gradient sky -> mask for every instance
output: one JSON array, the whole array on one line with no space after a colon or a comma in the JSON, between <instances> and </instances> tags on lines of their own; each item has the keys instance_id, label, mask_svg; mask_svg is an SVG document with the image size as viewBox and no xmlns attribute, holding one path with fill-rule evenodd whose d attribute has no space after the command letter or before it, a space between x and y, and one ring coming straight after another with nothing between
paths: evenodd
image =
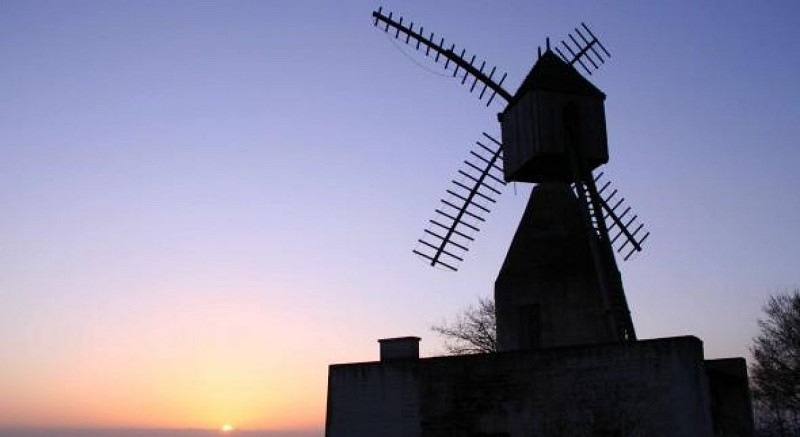
<instances>
[{"instance_id":1,"label":"gradient sky","mask_svg":"<svg viewBox=\"0 0 800 437\"><path fill-rule=\"evenodd\" d=\"M172 2L138 1L0 1L0 381L0 426L46 426L237 427L287 429L323 427L327 364L377 359L377 338L418 334L425 356L441 352L441 345L428 328L492 292L493 283L531 187L510 185L458 274L429 268L410 253L445 187L481 131L499 135L498 105L487 108L459 84L370 25L374 1L322 2ZM640 338L693 334L703 339L708 357L745 356L766 296L800 285L800 194L800 111L799 2L472 2L383 2L385 9L398 12L508 72L507 87L513 91L527 73L545 36L559 39L581 21L589 22L613 56L591 80L605 92L611 160L605 170L652 232L646 251L620 266Z\"/></svg>"}]
</instances>

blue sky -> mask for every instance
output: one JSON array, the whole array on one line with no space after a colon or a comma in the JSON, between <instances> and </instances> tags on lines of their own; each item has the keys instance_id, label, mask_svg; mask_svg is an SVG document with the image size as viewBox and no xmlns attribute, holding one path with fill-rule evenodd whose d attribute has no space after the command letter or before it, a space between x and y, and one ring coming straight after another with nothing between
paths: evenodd
<instances>
[{"instance_id":1,"label":"blue sky","mask_svg":"<svg viewBox=\"0 0 800 437\"><path fill-rule=\"evenodd\" d=\"M377 358L377 337L420 335L426 355L442 351L429 328L490 292L527 198L528 185L509 186L458 274L430 269L410 252L469 147L484 131L499 135L498 104L488 108L419 55L371 26L370 11L381 4L368 1L328 2L1 2L0 9L0 241L0 356L0 391L16 393L22 401L0 405L0 424L211 426L177 405L196 381L205 381L221 422L237 420L252 427L317 427L323 422L326 364ZM605 92L611 160L605 170L652 232L645 252L620 265L637 332L641 338L693 334L704 340L708 357L745 355L767 295L798 286L800 186L798 57L800 6L795 2L616 2L407 2L383 4L508 72L507 86L512 92L525 76L546 36L558 40L581 21L587 21L613 55L591 80ZM49 413L70 390L72 377L96 380L84 389L100 401L54 416ZM136 397L135 381L157 382L185 366L190 377L168 393ZM148 421L133 405L163 405L169 416ZM281 421L281 412L310 403L314 414ZM102 405L117 405L122 412L107 421L96 419ZM292 395L287 381L304 387L305 397ZM108 396L128 387L131 400ZM281 405L258 397L259 392L285 400ZM232 387L229 396L213 397L223 387Z\"/></svg>"}]
</instances>

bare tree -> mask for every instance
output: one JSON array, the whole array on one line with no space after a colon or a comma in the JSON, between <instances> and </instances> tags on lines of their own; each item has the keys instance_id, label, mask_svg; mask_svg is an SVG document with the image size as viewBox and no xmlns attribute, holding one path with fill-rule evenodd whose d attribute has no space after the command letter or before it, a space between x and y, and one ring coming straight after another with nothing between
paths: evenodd
<instances>
[{"instance_id":1,"label":"bare tree","mask_svg":"<svg viewBox=\"0 0 800 437\"><path fill-rule=\"evenodd\" d=\"M451 355L457 355L483 353L492 353L497 351L496 338L495 302L489 298L480 298L477 306L471 306L458 315L453 323L444 322L440 325L434 325L431 329L444 338L446 352Z\"/></svg>"},{"instance_id":2,"label":"bare tree","mask_svg":"<svg viewBox=\"0 0 800 437\"><path fill-rule=\"evenodd\" d=\"M750 368L754 394L759 411L759 421L765 435L788 436L800 435L800 288L790 293L772 296L763 308L765 317L759 320L760 333L754 340L754 344L751 350L755 362Z\"/></svg>"}]
</instances>

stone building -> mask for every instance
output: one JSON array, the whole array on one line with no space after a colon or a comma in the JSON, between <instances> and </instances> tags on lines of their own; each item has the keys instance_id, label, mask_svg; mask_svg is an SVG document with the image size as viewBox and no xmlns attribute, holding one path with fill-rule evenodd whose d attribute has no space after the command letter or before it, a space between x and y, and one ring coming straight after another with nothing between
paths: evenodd
<instances>
[{"instance_id":1,"label":"stone building","mask_svg":"<svg viewBox=\"0 0 800 437\"><path fill-rule=\"evenodd\" d=\"M419 358L418 336L380 340L380 362L334 364L329 368L326 437L531 437L535 436L668 437L753 436L753 426L745 359L704 360L702 341L690 336L620 342L611 334L601 293L597 289L591 254L576 199L566 184L539 184L535 188L495 284L499 353L477 355Z\"/></svg>"}]
</instances>

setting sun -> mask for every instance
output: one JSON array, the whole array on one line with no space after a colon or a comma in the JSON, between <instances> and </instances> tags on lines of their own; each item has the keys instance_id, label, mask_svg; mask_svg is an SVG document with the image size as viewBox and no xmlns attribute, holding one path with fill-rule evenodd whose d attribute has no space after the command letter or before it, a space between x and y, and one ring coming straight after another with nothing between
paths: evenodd
<instances>
[{"instance_id":1,"label":"setting sun","mask_svg":"<svg viewBox=\"0 0 800 437\"><path fill-rule=\"evenodd\" d=\"M221 427L221 431L224 433L229 433L233 431L234 429L234 427L233 426L229 424L226 424Z\"/></svg>"}]
</instances>

